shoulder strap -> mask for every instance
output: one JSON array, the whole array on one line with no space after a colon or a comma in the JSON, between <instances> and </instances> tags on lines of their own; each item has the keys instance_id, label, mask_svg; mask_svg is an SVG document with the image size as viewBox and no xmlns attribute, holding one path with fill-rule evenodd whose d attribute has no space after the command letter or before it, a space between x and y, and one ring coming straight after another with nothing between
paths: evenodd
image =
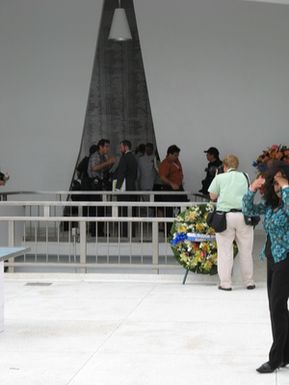
<instances>
[{"instance_id":1,"label":"shoulder strap","mask_svg":"<svg viewBox=\"0 0 289 385\"><path fill-rule=\"evenodd\" d=\"M244 172L242 172L245 177L247 181L248 187L250 186L249 178L247 174Z\"/></svg>"}]
</instances>

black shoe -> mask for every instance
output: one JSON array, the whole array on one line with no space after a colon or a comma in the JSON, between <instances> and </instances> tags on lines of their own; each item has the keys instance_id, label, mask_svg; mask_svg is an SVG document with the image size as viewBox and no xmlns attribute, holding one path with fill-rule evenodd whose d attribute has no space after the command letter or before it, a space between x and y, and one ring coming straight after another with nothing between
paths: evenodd
<instances>
[{"instance_id":1,"label":"black shoe","mask_svg":"<svg viewBox=\"0 0 289 385\"><path fill-rule=\"evenodd\" d=\"M247 288L248 290L252 290L256 288L256 285L254 284L252 285L248 285Z\"/></svg>"},{"instance_id":2,"label":"black shoe","mask_svg":"<svg viewBox=\"0 0 289 385\"><path fill-rule=\"evenodd\" d=\"M281 363L280 367L285 368L289 363L288 361Z\"/></svg>"},{"instance_id":3,"label":"black shoe","mask_svg":"<svg viewBox=\"0 0 289 385\"><path fill-rule=\"evenodd\" d=\"M265 373L271 373L275 371L276 369L277 368L272 368L270 362L267 362L263 364L258 368L257 367L256 371L262 374Z\"/></svg>"},{"instance_id":4,"label":"black shoe","mask_svg":"<svg viewBox=\"0 0 289 385\"><path fill-rule=\"evenodd\" d=\"M220 290L227 291L232 291L232 288L225 288L221 286L218 286L219 291Z\"/></svg>"}]
</instances>

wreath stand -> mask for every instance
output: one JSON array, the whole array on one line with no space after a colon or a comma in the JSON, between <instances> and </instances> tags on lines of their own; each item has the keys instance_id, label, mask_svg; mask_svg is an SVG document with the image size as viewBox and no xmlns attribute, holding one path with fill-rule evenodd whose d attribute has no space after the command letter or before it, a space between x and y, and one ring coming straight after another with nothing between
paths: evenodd
<instances>
[{"instance_id":1,"label":"wreath stand","mask_svg":"<svg viewBox=\"0 0 289 385\"><path fill-rule=\"evenodd\" d=\"M188 274L190 270L188 269L186 269L182 284L184 285L186 282Z\"/></svg>"}]
</instances>

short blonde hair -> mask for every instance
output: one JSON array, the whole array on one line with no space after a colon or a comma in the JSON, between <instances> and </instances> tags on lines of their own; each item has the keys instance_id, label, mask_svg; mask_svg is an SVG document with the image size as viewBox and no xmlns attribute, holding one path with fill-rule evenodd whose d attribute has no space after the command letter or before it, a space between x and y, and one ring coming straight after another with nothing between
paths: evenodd
<instances>
[{"instance_id":1,"label":"short blonde hair","mask_svg":"<svg viewBox=\"0 0 289 385\"><path fill-rule=\"evenodd\" d=\"M223 161L224 166L229 167L227 168L232 168L237 169L239 165L239 161L238 157L232 154L230 154L226 156Z\"/></svg>"}]
</instances>

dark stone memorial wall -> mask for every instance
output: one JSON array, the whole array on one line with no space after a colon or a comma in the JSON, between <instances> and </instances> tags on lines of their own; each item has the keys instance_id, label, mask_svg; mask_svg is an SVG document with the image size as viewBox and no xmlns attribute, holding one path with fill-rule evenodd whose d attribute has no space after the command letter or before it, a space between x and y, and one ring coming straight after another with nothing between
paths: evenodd
<instances>
[{"instance_id":1,"label":"dark stone memorial wall","mask_svg":"<svg viewBox=\"0 0 289 385\"><path fill-rule=\"evenodd\" d=\"M110 139L112 156L119 154L119 143L123 138L132 141L133 150L138 144L149 142L156 143L143 62L134 7L133 0L122 0L121 5L126 11L132 35L132 41L118 42L108 40L109 32L114 11L118 4L118 0L104 0L103 8L92 73L82 137L76 166L83 157L89 153L89 147L93 144L97 143L99 139L104 138Z\"/></svg>"}]
</instances>

